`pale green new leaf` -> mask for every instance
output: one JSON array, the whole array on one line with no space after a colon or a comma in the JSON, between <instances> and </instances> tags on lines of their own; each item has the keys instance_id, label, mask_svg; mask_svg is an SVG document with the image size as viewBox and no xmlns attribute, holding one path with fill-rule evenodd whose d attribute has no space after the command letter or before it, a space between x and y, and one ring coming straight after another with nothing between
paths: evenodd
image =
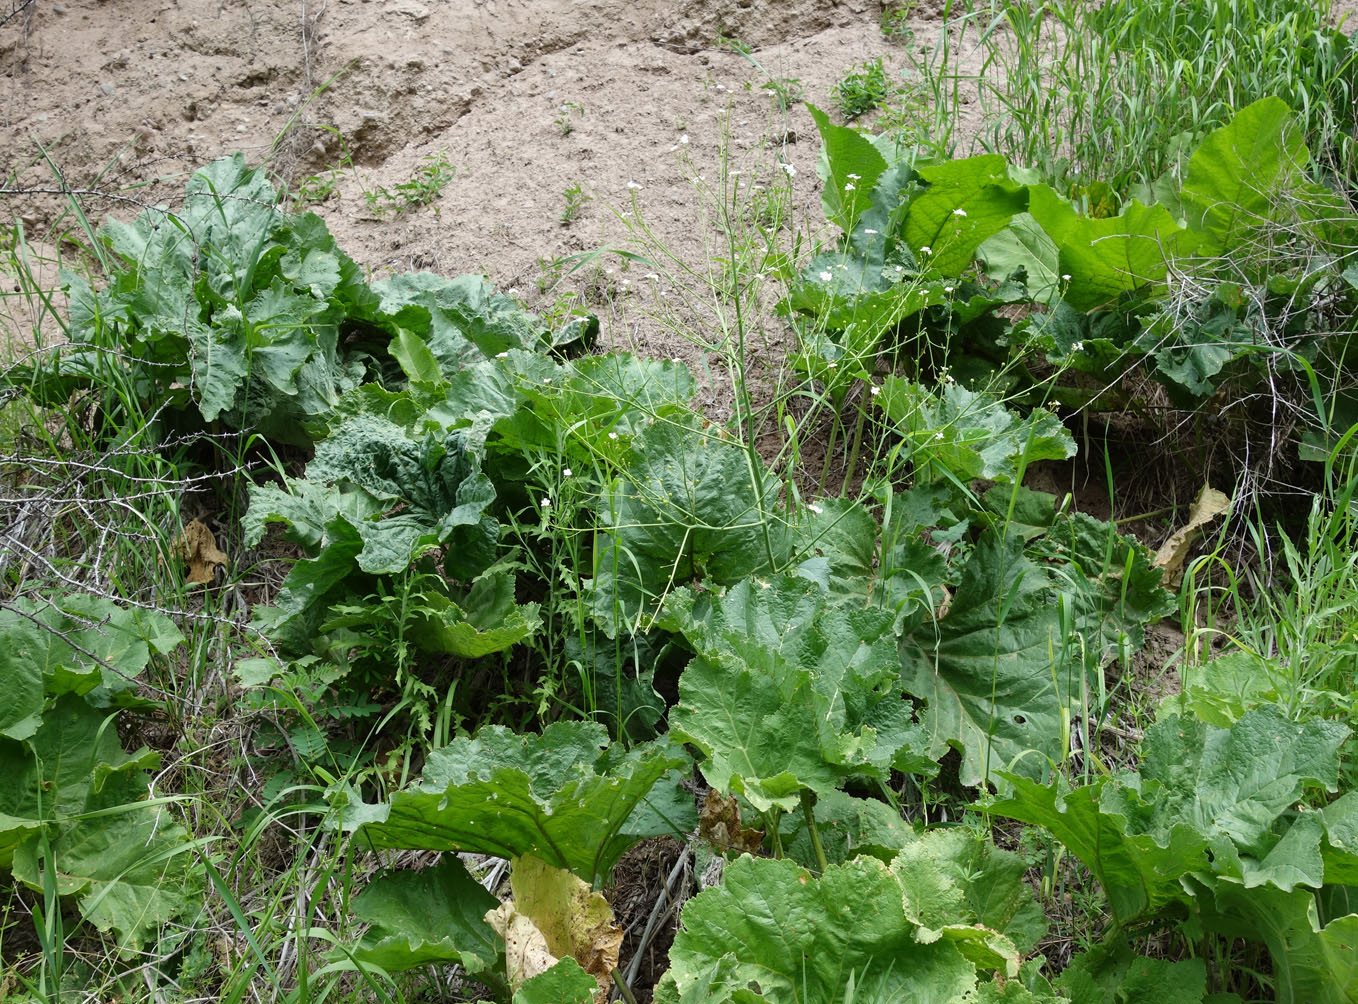
<instances>
[{"instance_id":1,"label":"pale green new leaf","mask_svg":"<svg viewBox=\"0 0 1358 1004\"><path fill-rule=\"evenodd\" d=\"M500 726L484 727L475 738L460 737L429 754L421 781L378 805L350 804L343 806L345 828L354 829L357 846L475 852L508 858L531 853L590 882L602 881L628 846L640 837L671 832L670 824L641 812L665 774L690 762L675 745L664 743L643 744L623 753L609 748L606 729L593 723L565 722L548 726L541 735L518 735ZM633 815L654 820L651 833L637 833Z\"/></svg>"},{"instance_id":2,"label":"pale green new leaf","mask_svg":"<svg viewBox=\"0 0 1358 1004\"><path fill-rule=\"evenodd\" d=\"M918 168L918 173L928 184L928 188L911 202L905 224L905 238L912 248L930 247L929 267L948 277L958 276L970 266L983 242L1006 226L1014 216L1028 209L1028 189L1009 178L1007 162L998 154L986 154Z\"/></svg>"},{"instance_id":3,"label":"pale green new leaf","mask_svg":"<svg viewBox=\"0 0 1358 1004\"><path fill-rule=\"evenodd\" d=\"M852 984L859 1000L946 1004L976 985L976 968L948 938L922 944L916 937L918 926L907 914L901 886L885 864L873 858L858 858L844 865L833 865L818 879L791 861L741 857L726 867L723 883L692 898L684 908L681 928L670 951L671 966L657 1000L789 1004L812 1004L843 999L846 987ZM686 996L701 981L714 989L706 997ZM722 965L721 979L714 980L714 967L729 955L736 961Z\"/></svg>"},{"instance_id":4,"label":"pale green new leaf","mask_svg":"<svg viewBox=\"0 0 1358 1004\"><path fill-rule=\"evenodd\" d=\"M1270 220L1276 214L1280 195L1301 180L1310 158L1291 110L1279 97L1267 97L1238 111L1229 124L1210 133L1197 148L1186 166L1180 200L1190 226L1204 233L1203 255L1220 254L1248 237L1249 232Z\"/></svg>"},{"instance_id":5,"label":"pale green new leaf","mask_svg":"<svg viewBox=\"0 0 1358 1004\"><path fill-rule=\"evenodd\" d=\"M944 385L938 391L891 376L884 381L877 402L909 447L908 455L920 481L931 482L951 477L964 483L978 478L1013 483L1025 466L1039 460L1063 460L1075 455L1075 442L1057 417L1042 409L1035 409L1024 419L989 395L968 390L957 384Z\"/></svg>"},{"instance_id":6,"label":"pale green new leaf","mask_svg":"<svg viewBox=\"0 0 1358 1004\"><path fill-rule=\"evenodd\" d=\"M680 702L670 714L671 733L698 747L706 755L701 767L710 784L722 792L739 792L758 809L795 807L802 787L825 793L853 774L884 778L899 750L912 742L924 745L900 688L891 614L874 607L832 602L820 586L801 578L773 575L767 579L745 579L722 594L678 590L668 599L660 625L682 634L698 655L680 679Z\"/></svg>"},{"instance_id":7,"label":"pale green new leaf","mask_svg":"<svg viewBox=\"0 0 1358 1004\"><path fill-rule=\"evenodd\" d=\"M568 956L546 971L527 980L513 993L512 1004L591 1004L599 990L596 980L583 969L575 959Z\"/></svg>"},{"instance_id":8,"label":"pale green new leaf","mask_svg":"<svg viewBox=\"0 0 1358 1004\"><path fill-rule=\"evenodd\" d=\"M507 649L536 633L541 626L538 603L515 604L515 577L511 574L488 574L473 583L466 595L455 600L433 591L422 596L422 609L411 624L411 636L423 651L443 652L467 658L477 658Z\"/></svg>"},{"instance_id":9,"label":"pale green new leaf","mask_svg":"<svg viewBox=\"0 0 1358 1004\"><path fill-rule=\"evenodd\" d=\"M471 974L493 968L502 949L497 935L484 918L486 913L499 905L499 901L469 874L459 857L447 853L435 867L420 871L399 871L374 878L351 903L356 918L371 925L360 941L348 952L355 960L393 972L428 965L462 964Z\"/></svg>"}]
</instances>

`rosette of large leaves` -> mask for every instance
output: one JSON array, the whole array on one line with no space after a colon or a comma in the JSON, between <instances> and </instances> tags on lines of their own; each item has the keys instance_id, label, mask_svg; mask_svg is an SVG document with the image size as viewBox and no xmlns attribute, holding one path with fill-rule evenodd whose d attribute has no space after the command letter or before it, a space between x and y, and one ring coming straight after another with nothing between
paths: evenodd
<instances>
[{"instance_id":1,"label":"rosette of large leaves","mask_svg":"<svg viewBox=\"0 0 1358 1004\"><path fill-rule=\"evenodd\" d=\"M891 612L849 603L832 603L821 586L801 578L771 575L768 579L747 579L720 593L678 590L669 597L660 625L683 635L697 654L679 680L680 702L670 713L670 733L697 747L705 755L701 767L708 783L723 793L738 792L759 810L794 808L803 789L831 792L849 776L885 777L901 756L917 767L909 753L927 742L912 720L912 705L902 696Z\"/></svg>"},{"instance_id":2,"label":"rosette of large leaves","mask_svg":"<svg viewBox=\"0 0 1358 1004\"><path fill-rule=\"evenodd\" d=\"M330 605L348 595L352 578L406 572L421 555L436 548L446 548L445 568L455 578L469 580L492 564L498 539L498 522L486 512L496 495L469 446L465 429L411 438L401 426L374 415L360 414L349 419L320 444L303 480L251 487L251 504L244 521L247 544L258 542L269 522L285 523L289 535L313 555L296 563L278 598L279 613L272 628L282 633L316 621Z\"/></svg>"},{"instance_id":3,"label":"rosette of large leaves","mask_svg":"<svg viewBox=\"0 0 1358 1004\"><path fill-rule=\"evenodd\" d=\"M157 766L160 757L145 750L125 754L107 715L71 693L59 699L42 715L40 727L23 742L0 737L0 867L10 867L16 880L41 893L47 880L53 880L59 895L75 897L83 915L100 930L116 932L121 950L132 950L152 939L159 927L195 904L203 876L185 832L171 817L163 801L147 803L148 769Z\"/></svg>"}]
</instances>

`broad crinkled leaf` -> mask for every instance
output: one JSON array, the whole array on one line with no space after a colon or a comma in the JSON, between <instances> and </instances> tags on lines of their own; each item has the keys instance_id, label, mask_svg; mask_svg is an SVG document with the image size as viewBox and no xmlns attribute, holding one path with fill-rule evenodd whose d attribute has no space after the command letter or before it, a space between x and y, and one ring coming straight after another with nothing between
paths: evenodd
<instances>
[{"instance_id":1,"label":"broad crinkled leaf","mask_svg":"<svg viewBox=\"0 0 1358 1004\"><path fill-rule=\"evenodd\" d=\"M603 880L626 848L643 834L628 832L628 824L667 773L690 762L675 746L665 743L639 744L623 755L607 751L607 733L601 726L580 722L551 724L541 735L517 735L500 726L484 727L475 738L459 738L429 754L421 780L380 805L350 804L344 808L346 828L353 828L359 846L474 852L513 857L531 853L592 883ZM670 831L658 826L652 835Z\"/></svg>"},{"instance_id":2,"label":"broad crinkled leaf","mask_svg":"<svg viewBox=\"0 0 1358 1004\"><path fill-rule=\"evenodd\" d=\"M1115 916L1122 924L1149 915L1184 897L1182 878L1189 873L1216 874L1243 886L1291 889L1297 882L1320 883L1322 824L1305 815L1292 825L1304 827L1295 834L1275 835L1275 822L1299 800L1306 782L1332 788L1338 781L1337 751L1349 732L1344 726L1323 721L1291 722L1274 708L1251 710L1227 730L1171 715L1148 729L1142 747L1144 760L1139 772L1120 775L1072 790L1061 780L1045 786L1014 775L1005 775L1014 786L1012 795L991 805L993 812L1046 827L1100 879Z\"/></svg>"},{"instance_id":3,"label":"broad crinkled leaf","mask_svg":"<svg viewBox=\"0 0 1358 1004\"><path fill-rule=\"evenodd\" d=\"M421 871L400 871L375 877L352 902L353 915L372 926L349 952L356 960L394 972L426 965L446 965L459 963L472 973L492 969L501 950L498 938L484 918L486 913L498 906L498 900L470 875L458 856L447 853L437 866Z\"/></svg>"},{"instance_id":4,"label":"broad crinkled leaf","mask_svg":"<svg viewBox=\"0 0 1358 1004\"><path fill-rule=\"evenodd\" d=\"M990 530L981 537L967 563L949 609L943 618L923 623L900 642L905 691L927 702L923 723L937 757L951 744L962 750L961 783L976 786L1029 750L1037 752L1020 761L1017 770L1039 776L1061 757L1062 713L1074 693L1078 696L1083 668L1078 661L1052 667L1053 654L1061 651L1060 627L1053 597L1055 586L1046 571L1025 558L1019 537L1002 538Z\"/></svg>"},{"instance_id":5,"label":"broad crinkled leaf","mask_svg":"<svg viewBox=\"0 0 1358 1004\"><path fill-rule=\"evenodd\" d=\"M965 483L978 478L1012 483L1025 466L1039 460L1064 460L1076 454L1075 442L1057 417L1044 410L1036 408L1024 419L990 396L949 383L937 391L893 377L885 379L877 402L910 448L907 453L921 482L939 481L949 475Z\"/></svg>"},{"instance_id":6,"label":"broad crinkled leaf","mask_svg":"<svg viewBox=\"0 0 1358 1004\"><path fill-rule=\"evenodd\" d=\"M951 939L922 943L917 937L918 925L908 916L901 885L885 864L873 858L858 858L844 865L833 865L818 879L791 861L741 857L727 866L722 884L698 895L685 904L681 925L670 952L670 969L657 992L657 1000L791 1004L842 1000L846 986L853 984L861 1000L945 1004L976 986L977 970ZM697 999L687 995L700 982L722 990ZM724 980L714 980L714 967L721 962Z\"/></svg>"},{"instance_id":7,"label":"broad crinkled leaf","mask_svg":"<svg viewBox=\"0 0 1358 1004\"><path fill-rule=\"evenodd\" d=\"M537 318L523 310L512 297L496 293L483 277L471 275L448 278L427 271L397 275L373 284L372 289L379 299L381 313L422 337L447 378L482 357L491 357L508 349L533 347L540 325Z\"/></svg>"},{"instance_id":8,"label":"broad crinkled leaf","mask_svg":"<svg viewBox=\"0 0 1358 1004\"><path fill-rule=\"evenodd\" d=\"M422 596L422 609L411 626L411 636L424 651L448 653L466 658L477 658L507 649L536 633L541 626L538 603L515 604L515 580L513 574L488 574L473 583L466 595L455 600L439 593L429 593Z\"/></svg>"},{"instance_id":9,"label":"broad crinkled leaf","mask_svg":"<svg viewBox=\"0 0 1358 1004\"><path fill-rule=\"evenodd\" d=\"M741 445L715 426L703 428L696 417L657 422L634 440L623 472L606 488L599 504L600 529L596 539L590 602L594 615L611 635L655 610L670 589L697 579L727 585L749 575L774 571L790 560L790 534L777 502L781 484L761 463L751 469L751 459Z\"/></svg>"},{"instance_id":10,"label":"broad crinkled leaf","mask_svg":"<svg viewBox=\"0 0 1358 1004\"><path fill-rule=\"evenodd\" d=\"M706 757L701 767L710 784L723 793L738 792L759 809L795 807L801 788L830 792L849 775L885 777L897 752L910 742L925 745L900 688L891 614L873 607L833 603L819 586L800 578L773 576L767 579L746 579L721 594L678 590L668 599L660 624L683 635L698 655L680 678L680 703L670 713L671 733L697 746Z\"/></svg>"},{"instance_id":11,"label":"broad crinkled leaf","mask_svg":"<svg viewBox=\"0 0 1358 1004\"><path fill-rule=\"evenodd\" d=\"M458 568L469 578L489 565L498 536L498 524L484 512L495 499L494 489L467 445L465 433L455 430L440 438L430 433L418 440L409 438L399 426L380 417L361 415L348 420L321 443L306 471L308 482L334 486L326 493L306 487L294 502L285 502L274 489L256 492L267 510L249 520L253 537L264 522L280 517L287 521L303 520L297 536L307 544L316 539L317 525L341 515L357 532L363 543L357 557L357 566L366 572L404 572L422 552L443 544L464 564ZM379 517L370 504L346 499L349 487L360 488L395 514Z\"/></svg>"},{"instance_id":12,"label":"broad crinkled leaf","mask_svg":"<svg viewBox=\"0 0 1358 1004\"><path fill-rule=\"evenodd\" d=\"M1117 1004L1131 1001L1166 1004L1202 1004L1207 988L1206 967L1200 958L1175 961L1137 956L1120 942L1109 946L1100 946L1076 956L1060 976L1058 983L1071 999L1082 1004Z\"/></svg>"}]
</instances>

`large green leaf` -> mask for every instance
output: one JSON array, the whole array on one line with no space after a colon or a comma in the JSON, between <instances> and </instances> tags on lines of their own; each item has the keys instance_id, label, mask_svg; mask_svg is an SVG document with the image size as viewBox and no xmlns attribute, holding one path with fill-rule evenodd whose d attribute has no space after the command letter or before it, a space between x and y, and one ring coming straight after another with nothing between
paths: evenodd
<instances>
[{"instance_id":1,"label":"large green leaf","mask_svg":"<svg viewBox=\"0 0 1358 1004\"><path fill-rule=\"evenodd\" d=\"M919 481L932 482L949 476L964 483L978 478L1009 482L1017 480L1023 467L1039 460L1063 460L1075 455L1075 442L1057 417L1042 409L1035 409L1024 419L989 395L971 391L955 383L935 390L891 376L884 381L878 403L909 446L909 455Z\"/></svg>"},{"instance_id":2,"label":"large green leaf","mask_svg":"<svg viewBox=\"0 0 1358 1004\"><path fill-rule=\"evenodd\" d=\"M0 780L0 868L12 862L15 878L41 891L45 879L40 869L50 869L60 894L78 896L82 913L101 930L116 930L121 948L133 949L150 939L160 925L193 906L202 877L183 830L169 816L165 805L141 805L147 790L146 769L157 765L159 757L146 751L128 755L121 748L113 722L78 696L62 696L43 716L41 727L25 744L0 739L0 762L5 769Z\"/></svg>"},{"instance_id":3,"label":"large green leaf","mask_svg":"<svg viewBox=\"0 0 1358 1004\"><path fill-rule=\"evenodd\" d=\"M911 202L905 225L905 237L912 248L930 247L932 253L928 257L929 266L945 276L958 276L971 265L981 244L1008 224L1015 215L1028 209L1028 189L1009 178L1007 161L996 153L979 156L918 168L918 173L928 184L928 188Z\"/></svg>"},{"instance_id":4,"label":"large green leaf","mask_svg":"<svg viewBox=\"0 0 1358 1004\"><path fill-rule=\"evenodd\" d=\"M1250 232L1277 215L1280 194L1300 180L1310 157L1287 105L1278 97L1267 97L1238 111L1230 123L1206 136L1186 165L1181 195L1182 205L1190 226L1204 233L1203 255L1221 254L1233 247Z\"/></svg>"},{"instance_id":5,"label":"large green leaf","mask_svg":"<svg viewBox=\"0 0 1358 1004\"><path fill-rule=\"evenodd\" d=\"M574 958L566 957L546 971L528 979L513 993L512 1004L588 1004L595 1000L599 987L594 977L585 971Z\"/></svg>"},{"instance_id":6,"label":"large green leaf","mask_svg":"<svg viewBox=\"0 0 1358 1004\"><path fill-rule=\"evenodd\" d=\"M1030 187L1030 215L1059 248L1059 266L1064 288L1061 298L1080 311L1088 310L1110 303L1123 293L1163 280L1172 255L1189 250L1193 241L1163 205L1146 206L1132 200L1117 217L1094 218L1077 214L1071 204L1045 185L1034 185Z\"/></svg>"},{"instance_id":7,"label":"large green leaf","mask_svg":"<svg viewBox=\"0 0 1358 1004\"><path fill-rule=\"evenodd\" d=\"M657 991L656 1000L794 1004L843 1000L850 986L859 1001L949 1002L973 989L978 981L976 965L963 953L961 937L923 935L909 893L899 876L875 858L858 858L844 865L833 865L817 879L792 861L741 857L726 867L723 884L700 894L687 904L670 955L671 967ZM970 930L999 946L1005 943L1002 936L975 927ZM707 997L690 997L693 985L702 983L711 988ZM957 923L956 936L968 923L965 914L949 915Z\"/></svg>"},{"instance_id":8,"label":"large green leaf","mask_svg":"<svg viewBox=\"0 0 1358 1004\"><path fill-rule=\"evenodd\" d=\"M1250 888L1224 878L1197 879L1204 926L1229 938L1245 938L1265 943L1271 956L1274 999L1281 1004L1349 1004L1358 999L1358 913L1340 917L1321 927L1313 892L1303 889L1285 891L1269 886Z\"/></svg>"},{"instance_id":9,"label":"large green leaf","mask_svg":"<svg viewBox=\"0 0 1358 1004\"><path fill-rule=\"evenodd\" d=\"M378 966L391 972L427 965L460 963L472 974L492 968L503 950L498 937L485 919L485 914L499 905L499 901L469 874L459 857L448 853L435 867L420 871L399 871L374 878L353 901L352 908L356 918L371 925L360 941L347 953L360 962Z\"/></svg>"},{"instance_id":10,"label":"large green leaf","mask_svg":"<svg viewBox=\"0 0 1358 1004\"><path fill-rule=\"evenodd\" d=\"M641 811L664 776L690 761L668 742L639 745L625 753L609 748L605 729L592 723L570 722L551 725L539 736L517 735L500 726L484 727L475 738L460 738L429 754L421 781L379 805L355 804L342 794L345 828L353 829L359 846L473 852L512 857L530 853L595 883L604 879L626 848L641 836L684 831L688 820L660 820ZM629 825L635 815L653 822L649 833L639 833Z\"/></svg>"},{"instance_id":11,"label":"large green leaf","mask_svg":"<svg viewBox=\"0 0 1358 1004\"><path fill-rule=\"evenodd\" d=\"M1189 873L1218 874L1241 885L1290 889L1299 881L1320 884L1320 824L1309 824L1295 835L1276 836L1275 822L1299 800L1307 782L1333 788L1338 780L1338 750L1349 730L1324 721L1291 722L1273 708L1251 710L1226 730L1170 715L1146 731L1141 769L1072 790L1060 779L1047 786L1010 774L1014 792L991 806L996 813L1046 827L1100 879L1116 918L1124 925L1186 898L1180 879Z\"/></svg>"},{"instance_id":12,"label":"large green leaf","mask_svg":"<svg viewBox=\"0 0 1358 1004\"><path fill-rule=\"evenodd\" d=\"M747 579L720 594L682 589L670 595L660 624L683 635L698 654L680 679L680 701L670 714L671 732L704 753L703 774L715 789L739 793L760 810L795 807L801 790L830 791L852 774L884 778L902 746L924 744L900 688L891 614L876 608L832 603L820 586L801 578L773 575L767 579Z\"/></svg>"},{"instance_id":13,"label":"large green leaf","mask_svg":"<svg viewBox=\"0 0 1358 1004\"><path fill-rule=\"evenodd\" d=\"M515 602L515 577L509 573L488 574L473 583L466 595L455 600L439 592L431 592L421 595L422 609L411 626L411 634L417 645L425 651L444 652L466 658L477 658L507 649L533 635L541 626L538 603L519 604Z\"/></svg>"},{"instance_id":14,"label":"large green leaf","mask_svg":"<svg viewBox=\"0 0 1358 1004\"><path fill-rule=\"evenodd\" d=\"M887 168L886 160L869 139L854 129L833 124L825 113L813 105L807 105L823 141L823 180L822 202L827 218L847 233L853 231L856 223L872 205L872 192L879 178Z\"/></svg>"},{"instance_id":15,"label":"large green leaf","mask_svg":"<svg viewBox=\"0 0 1358 1004\"><path fill-rule=\"evenodd\" d=\"M665 594L676 586L701 578L715 584L728 584L752 574L776 571L791 558L790 533L777 505L781 482L718 427L703 428L696 416L687 419L657 422L634 440L623 472L605 490L599 506L600 534L596 538L591 603L594 615L611 635L657 609Z\"/></svg>"},{"instance_id":16,"label":"large green leaf","mask_svg":"<svg viewBox=\"0 0 1358 1004\"><path fill-rule=\"evenodd\" d=\"M905 690L928 703L923 722L937 756L950 744L962 751L961 783L976 786L1026 752L1036 752L1018 762L1017 770L1041 777L1049 762L1061 759L1062 714L1080 688L1083 665L1074 659L1053 666L1053 655L1062 651L1058 610L1052 601L1053 583L1047 572L1024 557L1021 538L985 532L967 563L946 616L920 625L900 642Z\"/></svg>"}]
</instances>

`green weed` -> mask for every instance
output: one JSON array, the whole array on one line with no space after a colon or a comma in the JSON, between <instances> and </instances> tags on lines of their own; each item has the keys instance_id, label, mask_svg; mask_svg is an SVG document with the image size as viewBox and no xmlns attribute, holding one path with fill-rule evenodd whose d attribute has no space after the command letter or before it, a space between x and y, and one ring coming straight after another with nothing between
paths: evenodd
<instances>
[{"instance_id":1,"label":"green weed","mask_svg":"<svg viewBox=\"0 0 1358 1004\"><path fill-rule=\"evenodd\" d=\"M455 174L455 169L447 159L446 151L439 151L425 156L422 163L407 181L401 182L389 188L379 185L364 191L364 198L369 210L379 216L397 214L435 203Z\"/></svg>"},{"instance_id":2,"label":"green weed","mask_svg":"<svg viewBox=\"0 0 1358 1004\"><path fill-rule=\"evenodd\" d=\"M890 86L881 57L864 63L859 67L845 74L832 88L832 97L844 120L851 121L876 109L885 103L890 93Z\"/></svg>"}]
</instances>

